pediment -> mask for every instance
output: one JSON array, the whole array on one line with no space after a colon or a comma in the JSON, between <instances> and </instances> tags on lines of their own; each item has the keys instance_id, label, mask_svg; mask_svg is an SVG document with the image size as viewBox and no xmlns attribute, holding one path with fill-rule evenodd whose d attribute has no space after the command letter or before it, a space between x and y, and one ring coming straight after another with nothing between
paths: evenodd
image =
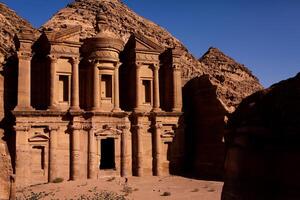
<instances>
[{"instance_id":1,"label":"pediment","mask_svg":"<svg viewBox=\"0 0 300 200\"><path fill-rule=\"evenodd\" d=\"M44 35L47 37L48 41L59 42L79 42L80 38L80 33L82 29L81 26L77 25L79 26L73 26L65 28L63 28L57 31L44 31Z\"/></svg>"},{"instance_id":2,"label":"pediment","mask_svg":"<svg viewBox=\"0 0 300 200\"><path fill-rule=\"evenodd\" d=\"M146 37L139 34L133 34L132 37L134 39L135 43L135 49L138 51L155 52L160 53L164 51L164 49L153 41L147 38Z\"/></svg>"},{"instance_id":3,"label":"pediment","mask_svg":"<svg viewBox=\"0 0 300 200\"><path fill-rule=\"evenodd\" d=\"M50 140L48 139L50 139L48 135L41 133L36 133L36 134L28 139L29 142L46 142Z\"/></svg>"},{"instance_id":4,"label":"pediment","mask_svg":"<svg viewBox=\"0 0 300 200\"><path fill-rule=\"evenodd\" d=\"M97 130L94 132L95 136L101 137L102 135L102 137L109 136L117 136L121 134L122 132L123 131L114 128L108 127L109 128L101 129Z\"/></svg>"}]
</instances>

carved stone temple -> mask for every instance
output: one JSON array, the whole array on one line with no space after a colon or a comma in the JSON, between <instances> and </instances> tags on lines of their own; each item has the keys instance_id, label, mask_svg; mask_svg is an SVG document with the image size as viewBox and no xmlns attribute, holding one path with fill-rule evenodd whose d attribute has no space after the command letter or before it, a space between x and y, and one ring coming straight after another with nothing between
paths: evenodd
<instances>
[{"instance_id":1,"label":"carved stone temple","mask_svg":"<svg viewBox=\"0 0 300 200\"><path fill-rule=\"evenodd\" d=\"M182 105L181 82L181 73L178 61L181 54L175 49L164 49L154 42L139 34L132 34L126 45L107 25L105 13L101 12L97 16L97 25L98 33L93 37L80 41L79 37L81 26L75 26L58 31L45 31L36 38L31 31L23 30L17 35L18 66L17 105L13 111L16 121L14 128L16 132L16 147L15 170L17 184L28 185L39 183L50 182L59 177L66 180L91 179L97 179L104 176L136 176L165 175L169 174L170 162L176 167L176 154L172 153L172 158L169 157L174 149L173 140L175 134L180 135L181 130L178 126Z\"/></svg>"},{"instance_id":2,"label":"carved stone temple","mask_svg":"<svg viewBox=\"0 0 300 200\"><path fill-rule=\"evenodd\" d=\"M231 114L244 98L262 88L257 78L244 66L226 55L217 48L211 48L199 59L193 56L181 42L165 29L137 14L120 0L76 0L61 9L38 29L33 28L31 24L5 5L0 2L0 199L15 199L15 186L22 187L36 184L52 182L56 179L73 180L98 179L109 176L140 176L162 176L170 174L194 178L217 179L222 178L225 155L225 146L223 139L226 132L225 127Z\"/></svg>"}]
</instances>

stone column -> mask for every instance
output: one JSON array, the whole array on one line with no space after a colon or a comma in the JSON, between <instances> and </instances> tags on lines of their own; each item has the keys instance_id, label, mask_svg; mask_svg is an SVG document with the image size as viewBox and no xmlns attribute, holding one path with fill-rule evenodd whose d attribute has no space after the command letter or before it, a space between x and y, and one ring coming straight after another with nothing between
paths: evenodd
<instances>
[{"instance_id":1,"label":"stone column","mask_svg":"<svg viewBox=\"0 0 300 200\"><path fill-rule=\"evenodd\" d=\"M51 182L56 178L58 177L58 171L57 156L58 138L58 132L59 126L51 126L49 127L50 135L49 152L49 166L48 177L48 181Z\"/></svg>"},{"instance_id":2,"label":"stone column","mask_svg":"<svg viewBox=\"0 0 300 200\"><path fill-rule=\"evenodd\" d=\"M161 111L160 106L160 102L159 85L159 65L157 64L155 64L153 70L153 81L154 79L153 88L154 95L153 98L154 96L153 110L151 111L156 112Z\"/></svg>"},{"instance_id":3,"label":"stone column","mask_svg":"<svg viewBox=\"0 0 300 200\"><path fill-rule=\"evenodd\" d=\"M71 110L78 110L80 109L79 104L79 58L75 57L71 59L72 69L72 81L71 104Z\"/></svg>"},{"instance_id":4,"label":"stone column","mask_svg":"<svg viewBox=\"0 0 300 200\"><path fill-rule=\"evenodd\" d=\"M30 184L30 167L29 169L31 157L30 156L30 147L28 141L28 135L29 127L17 126L14 127L14 128L16 132L16 153L15 164L16 184L18 186L25 186Z\"/></svg>"},{"instance_id":5,"label":"stone column","mask_svg":"<svg viewBox=\"0 0 300 200\"><path fill-rule=\"evenodd\" d=\"M31 52L25 52L21 51L17 53L18 57L18 91L17 106L15 110L32 110L31 103Z\"/></svg>"},{"instance_id":6,"label":"stone column","mask_svg":"<svg viewBox=\"0 0 300 200\"><path fill-rule=\"evenodd\" d=\"M95 131L93 127L91 126L87 128L88 132L88 178L91 179L97 179L97 165L96 167L97 160L96 156L95 141L96 143L94 132Z\"/></svg>"},{"instance_id":7,"label":"stone column","mask_svg":"<svg viewBox=\"0 0 300 200\"><path fill-rule=\"evenodd\" d=\"M119 98L119 68L121 64L119 63L118 62L115 66L114 75L114 105L113 112L119 112L121 111L120 107L119 103L120 105Z\"/></svg>"},{"instance_id":8,"label":"stone column","mask_svg":"<svg viewBox=\"0 0 300 200\"><path fill-rule=\"evenodd\" d=\"M123 177L127 177L131 175L131 170L130 165L131 161L130 156L130 148L131 150L130 142L129 142L131 138L130 137L130 122L128 125L128 122L125 126L121 126L120 129L122 129L121 138L121 176Z\"/></svg>"},{"instance_id":9,"label":"stone column","mask_svg":"<svg viewBox=\"0 0 300 200\"><path fill-rule=\"evenodd\" d=\"M161 131L162 125L160 124L156 124L154 127L154 149L155 147L153 160L154 168L154 175L159 176L163 175L162 174L161 153Z\"/></svg>"},{"instance_id":10,"label":"stone column","mask_svg":"<svg viewBox=\"0 0 300 200\"><path fill-rule=\"evenodd\" d=\"M173 107L172 111L175 112L181 112L182 108L182 88L181 83L182 85L181 76L181 71L179 66L175 65L173 67Z\"/></svg>"},{"instance_id":11,"label":"stone column","mask_svg":"<svg viewBox=\"0 0 300 200\"><path fill-rule=\"evenodd\" d=\"M80 167L81 159L80 154L81 156L80 147L80 136L81 126L77 125L73 125L72 128L72 138L71 161L71 180L78 180L81 178Z\"/></svg>"},{"instance_id":12,"label":"stone column","mask_svg":"<svg viewBox=\"0 0 300 200\"><path fill-rule=\"evenodd\" d=\"M136 65L136 103L135 101L136 105L134 109L137 113L138 112L140 111L141 101L141 96L140 98L141 92L141 86L140 75L141 65Z\"/></svg>"},{"instance_id":13,"label":"stone column","mask_svg":"<svg viewBox=\"0 0 300 200\"><path fill-rule=\"evenodd\" d=\"M135 165L136 171L136 176L140 176L139 177L143 176L143 142L142 144L143 140L142 133L143 135L143 129L142 125L136 125L136 138L137 148L136 163L136 167Z\"/></svg>"},{"instance_id":14,"label":"stone column","mask_svg":"<svg viewBox=\"0 0 300 200\"><path fill-rule=\"evenodd\" d=\"M49 109L52 110L57 108L57 96L56 83L57 85L56 76L56 71L57 57L53 55L49 55L48 57L49 57L51 63L50 64L50 94Z\"/></svg>"},{"instance_id":15,"label":"stone column","mask_svg":"<svg viewBox=\"0 0 300 200\"><path fill-rule=\"evenodd\" d=\"M101 100L100 91L100 79L99 70L97 66L97 64L95 61L93 68L93 74L94 78L93 83L93 110L96 111L100 110L100 98Z\"/></svg>"}]
</instances>

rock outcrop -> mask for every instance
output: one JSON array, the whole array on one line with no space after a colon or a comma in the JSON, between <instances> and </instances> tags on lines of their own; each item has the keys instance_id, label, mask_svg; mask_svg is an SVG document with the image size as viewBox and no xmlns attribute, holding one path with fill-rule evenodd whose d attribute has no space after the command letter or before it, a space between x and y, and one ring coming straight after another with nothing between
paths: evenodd
<instances>
[{"instance_id":1,"label":"rock outcrop","mask_svg":"<svg viewBox=\"0 0 300 200\"><path fill-rule=\"evenodd\" d=\"M299 144L300 138L299 132L300 128L300 73L295 77L275 84L268 89L256 93L243 100L235 112L233 113L228 122L228 131L225 138L227 149L227 155L225 165L225 182L223 190L223 200L244 199L250 200L255 199L298 199L300 194L299 190L300 186L299 180L300 178L300 148Z\"/></svg>"},{"instance_id":2,"label":"rock outcrop","mask_svg":"<svg viewBox=\"0 0 300 200\"><path fill-rule=\"evenodd\" d=\"M13 171L12 169L10 155L7 148L6 142L2 139L3 137L3 133L0 133L0 187L0 199L14 199L15 193L13 175Z\"/></svg>"},{"instance_id":3,"label":"rock outcrop","mask_svg":"<svg viewBox=\"0 0 300 200\"><path fill-rule=\"evenodd\" d=\"M76 0L75 2L68 5L53 16L48 22L43 25L41 29L48 30L59 30L69 26L82 25L81 39L94 36L97 32L96 23L96 17L97 13L101 8L107 12L108 22L111 28L117 35L121 36L125 43L133 32L137 32L147 37L165 48L173 48L175 46L183 51L182 62L182 75L184 84L193 78L205 74L209 74L212 82L218 87L217 92L218 96L225 106L227 110L231 112L243 98L262 88L257 79L247 68L242 65L236 63L231 59L215 48L211 48L200 60L200 62L189 53L182 43L163 28L152 22L138 15L119 0Z\"/></svg>"},{"instance_id":4,"label":"rock outcrop","mask_svg":"<svg viewBox=\"0 0 300 200\"><path fill-rule=\"evenodd\" d=\"M30 23L18 16L16 12L12 10L5 5L1 3L0 4L0 63L2 63L10 56L15 53L15 49L14 38L15 34L19 32L21 28L25 28L27 29L34 30Z\"/></svg>"},{"instance_id":5,"label":"rock outcrop","mask_svg":"<svg viewBox=\"0 0 300 200\"><path fill-rule=\"evenodd\" d=\"M211 80L212 84L217 86L216 92L217 96L224 104L229 112L232 112L236 107L243 99L256 91L263 89L263 88L259 83L259 81L252 73L248 68L232 59L216 48L210 48L199 60L201 64L207 73L212 77Z\"/></svg>"}]
</instances>

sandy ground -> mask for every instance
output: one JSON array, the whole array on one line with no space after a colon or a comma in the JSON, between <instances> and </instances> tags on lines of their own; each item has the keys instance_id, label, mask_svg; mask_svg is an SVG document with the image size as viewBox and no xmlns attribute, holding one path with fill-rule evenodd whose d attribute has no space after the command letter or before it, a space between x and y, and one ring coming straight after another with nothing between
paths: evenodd
<instances>
[{"instance_id":1,"label":"sandy ground","mask_svg":"<svg viewBox=\"0 0 300 200\"><path fill-rule=\"evenodd\" d=\"M223 183L221 182L204 181L174 176L167 177L145 177L141 178L135 177L129 177L126 182L126 178L103 178L99 180L77 181L67 181L60 183L55 183L38 185L25 188L17 188L17 199L94 199L98 199L94 197L105 191L110 191L126 198L126 199L143 200L170 199L179 200L179 199L190 200L219 200L221 193Z\"/></svg>"}]
</instances>

